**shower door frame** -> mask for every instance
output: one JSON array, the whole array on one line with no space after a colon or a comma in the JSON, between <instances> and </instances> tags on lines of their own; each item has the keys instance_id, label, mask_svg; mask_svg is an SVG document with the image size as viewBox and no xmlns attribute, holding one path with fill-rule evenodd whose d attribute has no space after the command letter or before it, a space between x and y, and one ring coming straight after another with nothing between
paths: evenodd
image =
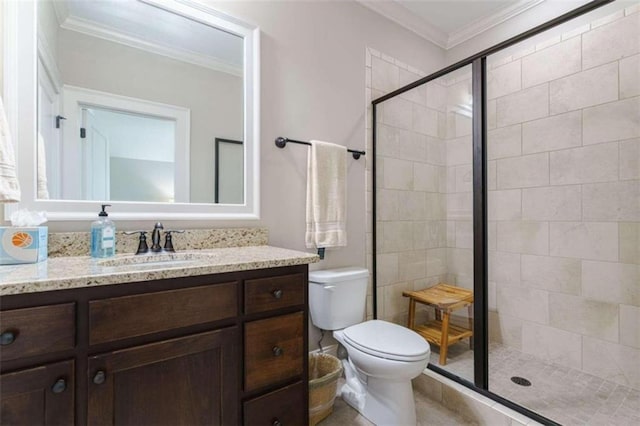
<instances>
[{"instance_id":1,"label":"shower door frame","mask_svg":"<svg viewBox=\"0 0 640 426\"><path fill-rule=\"evenodd\" d=\"M373 285L372 298L373 318L377 319L377 204L376 151L377 121L377 104L381 103L468 65L472 66L472 93L473 101L472 121L473 227L473 282L474 302L473 308L474 378L473 383L440 367L429 364L428 368L514 410L544 424L559 424L512 401L491 392L488 388L489 381L488 372L489 357L488 344L488 301L487 290L488 286L487 205L487 124L486 104L487 98L486 60L489 56L564 23L615 1L616 0L593 0L588 3L524 32L389 93L373 100L372 105L372 198L373 203L372 220L372 279Z\"/></svg>"}]
</instances>

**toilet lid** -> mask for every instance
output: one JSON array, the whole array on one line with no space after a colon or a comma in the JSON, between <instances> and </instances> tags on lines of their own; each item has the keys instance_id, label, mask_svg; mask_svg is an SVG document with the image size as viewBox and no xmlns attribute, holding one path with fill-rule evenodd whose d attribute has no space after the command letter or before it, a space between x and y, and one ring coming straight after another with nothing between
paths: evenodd
<instances>
[{"instance_id":1,"label":"toilet lid","mask_svg":"<svg viewBox=\"0 0 640 426\"><path fill-rule=\"evenodd\" d=\"M419 335L410 329L389 322L378 320L371 320L346 328L343 332L346 341L351 345L360 350L371 355L383 358L401 361L414 361L423 360L429 356L430 350L429 344Z\"/></svg>"}]
</instances>

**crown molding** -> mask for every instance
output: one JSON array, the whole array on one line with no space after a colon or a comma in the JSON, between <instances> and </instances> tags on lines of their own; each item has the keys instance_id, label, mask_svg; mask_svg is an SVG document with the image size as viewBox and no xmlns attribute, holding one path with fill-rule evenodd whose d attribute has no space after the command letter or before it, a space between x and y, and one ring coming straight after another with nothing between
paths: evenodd
<instances>
[{"instance_id":1,"label":"crown molding","mask_svg":"<svg viewBox=\"0 0 640 426\"><path fill-rule=\"evenodd\" d=\"M490 15L475 21L458 31L448 33L437 28L412 12L396 0L377 1L373 0L356 0L358 3L410 30L425 39L444 49L449 49L482 33L544 2L546 0L521 0Z\"/></svg>"},{"instance_id":2,"label":"crown molding","mask_svg":"<svg viewBox=\"0 0 640 426\"><path fill-rule=\"evenodd\" d=\"M544 2L546 0L521 0L516 3L500 10L493 14L475 21L464 28L458 31L453 32L448 35L447 50L474 37L504 22L509 20Z\"/></svg>"},{"instance_id":3,"label":"crown molding","mask_svg":"<svg viewBox=\"0 0 640 426\"><path fill-rule=\"evenodd\" d=\"M73 16L68 16L60 26L65 29L120 44L173 59L233 75L238 76L243 76L243 67L232 65L209 56L185 50L172 48L144 40L134 36L126 35L111 27Z\"/></svg>"},{"instance_id":4,"label":"crown molding","mask_svg":"<svg viewBox=\"0 0 640 426\"><path fill-rule=\"evenodd\" d=\"M70 14L67 3L63 1L53 1L53 7L58 25L60 26L66 21Z\"/></svg>"},{"instance_id":5,"label":"crown molding","mask_svg":"<svg viewBox=\"0 0 640 426\"><path fill-rule=\"evenodd\" d=\"M384 1L356 0L358 3L367 8L411 31L442 48L447 49L448 34L425 21L400 4L395 1Z\"/></svg>"}]
</instances>

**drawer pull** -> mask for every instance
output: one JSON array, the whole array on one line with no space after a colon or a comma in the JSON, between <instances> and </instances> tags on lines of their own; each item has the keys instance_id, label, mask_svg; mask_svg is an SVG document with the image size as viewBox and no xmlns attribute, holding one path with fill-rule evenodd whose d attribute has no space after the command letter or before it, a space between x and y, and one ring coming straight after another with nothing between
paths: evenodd
<instances>
[{"instance_id":1,"label":"drawer pull","mask_svg":"<svg viewBox=\"0 0 640 426\"><path fill-rule=\"evenodd\" d=\"M277 418L273 420L272 425L273 426L282 426L282 422L278 419Z\"/></svg>"},{"instance_id":2,"label":"drawer pull","mask_svg":"<svg viewBox=\"0 0 640 426\"><path fill-rule=\"evenodd\" d=\"M105 371L101 370L100 370L98 371L97 371L93 379L93 383L99 385L103 384L104 383L106 379L106 375Z\"/></svg>"},{"instance_id":3,"label":"drawer pull","mask_svg":"<svg viewBox=\"0 0 640 426\"><path fill-rule=\"evenodd\" d=\"M64 378L60 378L52 385L51 389L53 393L57 394L61 393L65 391L67 387L66 385L66 381Z\"/></svg>"},{"instance_id":4,"label":"drawer pull","mask_svg":"<svg viewBox=\"0 0 640 426\"><path fill-rule=\"evenodd\" d=\"M275 357L279 357L280 356L284 353L283 349L278 346L274 346L272 349L273 354Z\"/></svg>"},{"instance_id":5,"label":"drawer pull","mask_svg":"<svg viewBox=\"0 0 640 426\"><path fill-rule=\"evenodd\" d=\"M272 294L275 299L281 299L283 294L283 291L281 289L277 289L273 291L272 290Z\"/></svg>"},{"instance_id":6,"label":"drawer pull","mask_svg":"<svg viewBox=\"0 0 640 426\"><path fill-rule=\"evenodd\" d=\"M1 346L5 346L9 345L15 341L16 337L17 337L15 332L11 331L4 331L0 336L0 344Z\"/></svg>"}]
</instances>

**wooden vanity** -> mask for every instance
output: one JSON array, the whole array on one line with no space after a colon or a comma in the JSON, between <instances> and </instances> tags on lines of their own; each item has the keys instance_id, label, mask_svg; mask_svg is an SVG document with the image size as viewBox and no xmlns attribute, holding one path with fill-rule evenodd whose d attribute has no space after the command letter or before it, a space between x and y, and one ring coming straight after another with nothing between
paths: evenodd
<instances>
[{"instance_id":1,"label":"wooden vanity","mask_svg":"<svg viewBox=\"0 0 640 426\"><path fill-rule=\"evenodd\" d=\"M3 424L152 425L302 425L308 422L307 264L300 265L96 286L4 296L0 300L0 327L1 411Z\"/></svg>"}]
</instances>

